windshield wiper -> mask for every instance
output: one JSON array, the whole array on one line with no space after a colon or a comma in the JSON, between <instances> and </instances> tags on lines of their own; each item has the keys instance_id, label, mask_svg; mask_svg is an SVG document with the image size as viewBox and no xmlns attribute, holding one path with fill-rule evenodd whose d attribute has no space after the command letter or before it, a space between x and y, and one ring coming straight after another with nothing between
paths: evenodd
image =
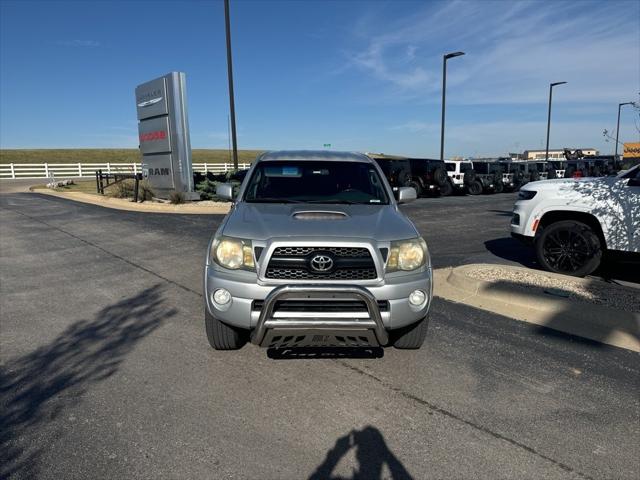
<instances>
[{"instance_id":1,"label":"windshield wiper","mask_svg":"<svg viewBox=\"0 0 640 480\"><path fill-rule=\"evenodd\" d=\"M332 200L326 199L328 200L310 200L303 203L320 204L322 203L327 204L346 204L350 205L359 204L363 204L363 202L355 202L347 200Z\"/></svg>"}]
</instances>

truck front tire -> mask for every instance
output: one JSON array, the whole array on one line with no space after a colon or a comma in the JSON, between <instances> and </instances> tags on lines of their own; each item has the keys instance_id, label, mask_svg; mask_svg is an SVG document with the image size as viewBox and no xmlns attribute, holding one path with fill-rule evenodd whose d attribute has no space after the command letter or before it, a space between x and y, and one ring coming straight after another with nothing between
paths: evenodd
<instances>
[{"instance_id":1,"label":"truck front tire","mask_svg":"<svg viewBox=\"0 0 640 480\"><path fill-rule=\"evenodd\" d=\"M413 324L390 332L391 342L394 348L401 349L419 349L423 344L426 337L428 325L428 317L424 317L423 319Z\"/></svg>"},{"instance_id":2,"label":"truck front tire","mask_svg":"<svg viewBox=\"0 0 640 480\"><path fill-rule=\"evenodd\" d=\"M211 315L205 306L205 324L207 336L210 346L216 350L236 350L241 348L247 343L249 336L249 332L243 329L230 326L222 322Z\"/></svg>"}]
</instances>

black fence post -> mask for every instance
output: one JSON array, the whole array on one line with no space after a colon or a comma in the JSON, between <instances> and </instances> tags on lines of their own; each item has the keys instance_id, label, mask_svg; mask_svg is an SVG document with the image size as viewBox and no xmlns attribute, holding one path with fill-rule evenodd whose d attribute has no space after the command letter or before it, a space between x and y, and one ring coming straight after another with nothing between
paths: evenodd
<instances>
[{"instance_id":1,"label":"black fence post","mask_svg":"<svg viewBox=\"0 0 640 480\"><path fill-rule=\"evenodd\" d=\"M137 173L135 176L134 197L134 202L137 203L138 201L138 196L139 180L139 176Z\"/></svg>"},{"instance_id":2,"label":"black fence post","mask_svg":"<svg viewBox=\"0 0 640 480\"><path fill-rule=\"evenodd\" d=\"M100 191L98 176L98 172L97 170L95 171L96 185L97 192L99 195Z\"/></svg>"}]
</instances>

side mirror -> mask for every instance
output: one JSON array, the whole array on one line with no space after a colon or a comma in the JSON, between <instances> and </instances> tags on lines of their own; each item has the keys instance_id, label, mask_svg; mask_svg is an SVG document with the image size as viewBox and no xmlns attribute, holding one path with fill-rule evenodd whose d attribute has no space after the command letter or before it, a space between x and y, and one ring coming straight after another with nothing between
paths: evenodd
<instances>
[{"instance_id":1,"label":"side mirror","mask_svg":"<svg viewBox=\"0 0 640 480\"><path fill-rule=\"evenodd\" d=\"M233 201L233 185L228 183L217 184L216 193L217 197L221 199Z\"/></svg>"},{"instance_id":2,"label":"side mirror","mask_svg":"<svg viewBox=\"0 0 640 480\"><path fill-rule=\"evenodd\" d=\"M413 201L417 199L417 193L415 189L411 187L399 187L397 194L397 202L400 204L408 203Z\"/></svg>"}]
</instances>

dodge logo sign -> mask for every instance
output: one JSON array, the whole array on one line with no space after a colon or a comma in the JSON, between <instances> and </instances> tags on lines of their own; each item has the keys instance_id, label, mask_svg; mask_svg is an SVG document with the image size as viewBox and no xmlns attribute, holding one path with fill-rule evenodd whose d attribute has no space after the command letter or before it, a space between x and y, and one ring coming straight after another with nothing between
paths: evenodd
<instances>
[{"instance_id":1,"label":"dodge logo sign","mask_svg":"<svg viewBox=\"0 0 640 480\"><path fill-rule=\"evenodd\" d=\"M141 143L146 142L158 140L163 140L167 138L167 135L165 131L154 131L152 132L148 132L139 134L139 139Z\"/></svg>"},{"instance_id":2,"label":"dodge logo sign","mask_svg":"<svg viewBox=\"0 0 640 480\"><path fill-rule=\"evenodd\" d=\"M311 269L317 272L327 272L331 270L333 266L334 262L332 258L326 255L315 255L310 262Z\"/></svg>"}]
</instances>

